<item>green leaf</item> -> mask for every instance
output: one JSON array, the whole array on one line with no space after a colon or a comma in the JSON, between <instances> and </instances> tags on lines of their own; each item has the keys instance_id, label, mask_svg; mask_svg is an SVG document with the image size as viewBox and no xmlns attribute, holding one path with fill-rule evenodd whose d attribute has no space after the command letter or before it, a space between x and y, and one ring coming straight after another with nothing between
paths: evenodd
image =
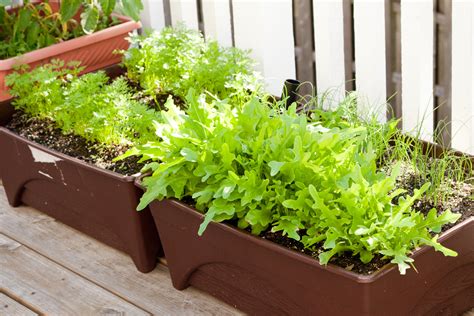
<instances>
[{"instance_id":1,"label":"green leaf","mask_svg":"<svg viewBox=\"0 0 474 316\"><path fill-rule=\"evenodd\" d=\"M425 219L422 223L423 227L427 227L433 232L437 233L441 232L441 229L443 225L450 223L455 223L461 216L461 214L453 213L449 210L449 209L437 216L437 210L435 209L431 209L428 213Z\"/></svg>"},{"instance_id":2,"label":"green leaf","mask_svg":"<svg viewBox=\"0 0 474 316\"><path fill-rule=\"evenodd\" d=\"M75 16L79 10L83 1L81 0L62 0L61 2L60 9L59 14L60 12L60 18L63 23L67 22Z\"/></svg>"},{"instance_id":3,"label":"green leaf","mask_svg":"<svg viewBox=\"0 0 474 316\"><path fill-rule=\"evenodd\" d=\"M230 167L235 158L235 156L234 154L230 152L229 146L227 143L223 143L225 144L222 144L221 151L220 153L222 157L222 160L223 164Z\"/></svg>"},{"instance_id":4,"label":"green leaf","mask_svg":"<svg viewBox=\"0 0 474 316\"><path fill-rule=\"evenodd\" d=\"M112 13L114 9L116 4L116 0L99 0L100 5L104 15L107 16L108 16Z\"/></svg>"},{"instance_id":5,"label":"green leaf","mask_svg":"<svg viewBox=\"0 0 474 316\"><path fill-rule=\"evenodd\" d=\"M28 28L27 35L26 39L29 46L32 46L37 42L39 33L40 31L40 26L36 21L32 21L34 22L31 22L29 27Z\"/></svg>"},{"instance_id":6,"label":"green leaf","mask_svg":"<svg viewBox=\"0 0 474 316\"><path fill-rule=\"evenodd\" d=\"M202 235L209 224L212 220L216 220L221 221L226 219L230 219L234 216L235 212L235 207L230 204L228 204L226 200L218 199L213 201L212 205L209 208L207 212L203 223L200 225L198 233L199 236L203 236Z\"/></svg>"},{"instance_id":7,"label":"green leaf","mask_svg":"<svg viewBox=\"0 0 474 316\"><path fill-rule=\"evenodd\" d=\"M18 32L22 32L25 31L28 26L29 25L32 13L32 11L25 8L26 9L20 9L18 16L18 17L15 27L16 25L16 29Z\"/></svg>"},{"instance_id":8,"label":"green leaf","mask_svg":"<svg viewBox=\"0 0 474 316\"><path fill-rule=\"evenodd\" d=\"M126 15L130 17L136 21L140 20L140 13L143 9L143 5L141 1L142 0L121 0L122 8L125 14Z\"/></svg>"},{"instance_id":9,"label":"green leaf","mask_svg":"<svg viewBox=\"0 0 474 316\"><path fill-rule=\"evenodd\" d=\"M256 225L258 224L262 226L263 227L268 227L268 226L272 221L272 213L270 210L266 209L254 209L256 208L249 210L245 217L246 221L252 225Z\"/></svg>"},{"instance_id":10,"label":"green leaf","mask_svg":"<svg viewBox=\"0 0 474 316\"><path fill-rule=\"evenodd\" d=\"M360 258L363 263L368 263L373 259L374 255L373 256L372 252L365 250L361 250L360 253Z\"/></svg>"},{"instance_id":11,"label":"green leaf","mask_svg":"<svg viewBox=\"0 0 474 316\"><path fill-rule=\"evenodd\" d=\"M201 236L202 236L208 225L213 221L215 214L215 213L210 210L208 210L205 215L204 220L200 225L198 231L198 235Z\"/></svg>"},{"instance_id":12,"label":"green leaf","mask_svg":"<svg viewBox=\"0 0 474 316\"><path fill-rule=\"evenodd\" d=\"M141 198L140 201L139 205L137 206L137 210L140 211L144 209L153 201L157 199L160 200L167 194L166 186L164 185L163 181L159 181L158 184L160 185L147 186L147 189Z\"/></svg>"},{"instance_id":13,"label":"green leaf","mask_svg":"<svg viewBox=\"0 0 474 316\"><path fill-rule=\"evenodd\" d=\"M188 148L183 148L180 152L182 156L187 160L185 161L196 162L198 159L198 154L194 151Z\"/></svg>"},{"instance_id":14,"label":"green leaf","mask_svg":"<svg viewBox=\"0 0 474 316\"><path fill-rule=\"evenodd\" d=\"M303 209L305 205L303 201L291 199L287 199L289 200L284 200L282 204L285 207L289 209L298 210L303 210Z\"/></svg>"},{"instance_id":15,"label":"green leaf","mask_svg":"<svg viewBox=\"0 0 474 316\"><path fill-rule=\"evenodd\" d=\"M8 14L5 8L1 4L1 2L0 3L0 23L1 25L5 24L6 20L6 18ZM7 1L5 0L0 0L0 1Z\"/></svg>"},{"instance_id":16,"label":"green leaf","mask_svg":"<svg viewBox=\"0 0 474 316\"><path fill-rule=\"evenodd\" d=\"M268 165L271 169L270 175L273 177L274 176L279 172L281 168L285 163L286 162L270 161L268 164Z\"/></svg>"},{"instance_id":17,"label":"green leaf","mask_svg":"<svg viewBox=\"0 0 474 316\"><path fill-rule=\"evenodd\" d=\"M299 234L298 233L299 229L305 228L304 227L298 218L292 218L288 216L283 216L277 221L277 225L272 228L272 232L275 232L282 231L284 236L286 235L291 238L299 241L301 238Z\"/></svg>"},{"instance_id":18,"label":"green leaf","mask_svg":"<svg viewBox=\"0 0 474 316\"><path fill-rule=\"evenodd\" d=\"M393 250L389 249L385 250L380 251L380 253L384 255L390 257L394 257L391 261L391 263L397 264L400 274L404 275L406 274L406 270L410 268L409 262L411 264L414 260L406 255L406 251L402 249Z\"/></svg>"},{"instance_id":19,"label":"green leaf","mask_svg":"<svg viewBox=\"0 0 474 316\"><path fill-rule=\"evenodd\" d=\"M90 34L94 32L97 26L99 19L99 11L97 7L93 6L88 6L81 14L81 25L83 29L86 34Z\"/></svg>"},{"instance_id":20,"label":"green leaf","mask_svg":"<svg viewBox=\"0 0 474 316\"><path fill-rule=\"evenodd\" d=\"M334 255L335 255L339 252L345 249L344 247L337 245L334 248L328 251L320 253L318 257L320 262L322 265L326 265Z\"/></svg>"}]
</instances>

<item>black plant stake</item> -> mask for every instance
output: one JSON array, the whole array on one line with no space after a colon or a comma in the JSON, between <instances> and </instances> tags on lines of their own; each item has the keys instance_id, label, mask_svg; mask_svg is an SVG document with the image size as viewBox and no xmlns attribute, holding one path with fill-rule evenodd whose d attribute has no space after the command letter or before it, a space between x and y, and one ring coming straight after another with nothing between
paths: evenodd
<instances>
[{"instance_id":1,"label":"black plant stake","mask_svg":"<svg viewBox=\"0 0 474 316\"><path fill-rule=\"evenodd\" d=\"M299 97L298 92L301 82L295 79L286 79L284 83L282 94L281 98L284 99L286 98L286 107L288 108L293 102L297 102Z\"/></svg>"}]
</instances>

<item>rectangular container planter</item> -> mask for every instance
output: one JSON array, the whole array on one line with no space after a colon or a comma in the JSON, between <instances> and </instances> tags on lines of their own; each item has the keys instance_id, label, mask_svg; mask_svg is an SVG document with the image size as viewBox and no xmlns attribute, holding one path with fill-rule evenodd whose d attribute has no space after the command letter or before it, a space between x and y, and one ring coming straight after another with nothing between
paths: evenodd
<instances>
[{"instance_id":1,"label":"rectangular container planter","mask_svg":"<svg viewBox=\"0 0 474 316\"><path fill-rule=\"evenodd\" d=\"M148 272L154 269L161 246L158 235L149 210L135 211L142 192L134 184L135 177L123 175L96 167L79 160L57 152L23 138L3 127L0 127L0 172L9 204L14 207L23 204L29 205L88 235L106 244L130 255L138 270L142 272Z\"/></svg>"},{"instance_id":2,"label":"rectangular container planter","mask_svg":"<svg viewBox=\"0 0 474 316\"><path fill-rule=\"evenodd\" d=\"M409 268L406 275L400 275L396 266L388 265L371 275L363 276L333 265L322 266L315 259L225 224L211 222L201 238L196 234L204 216L187 205L175 200L165 200L161 202L154 201L150 207L158 229L174 287L180 290L192 285L250 314L269 315L291 314L303 315L456 315L473 307L474 303L474 217L444 233L440 238L441 243L458 252L458 257L447 257L431 248L423 247L415 251L413 255L418 273Z\"/></svg>"},{"instance_id":3,"label":"rectangular container planter","mask_svg":"<svg viewBox=\"0 0 474 316\"><path fill-rule=\"evenodd\" d=\"M458 257L446 257L432 248L425 246L415 250L412 256L417 270L409 269L406 275L400 275L397 266L389 264L371 275L361 275L331 264L323 266L315 259L226 224L211 222L201 237L196 233L205 216L188 205L176 200L152 201L150 208L158 230L174 287L181 290L191 285L208 293L249 314L264 315L294 314L303 315L457 315L474 307L474 216L443 233L439 239L442 244L458 252ZM422 142L425 153L439 158L444 150L440 146ZM141 187L139 178L136 186Z\"/></svg>"},{"instance_id":4,"label":"rectangular container planter","mask_svg":"<svg viewBox=\"0 0 474 316\"><path fill-rule=\"evenodd\" d=\"M53 59L60 59L66 61L81 61L81 64L86 67L83 73L93 71L110 65L119 63L121 60L121 56L112 52L118 49L126 50L129 46L129 42L125 39L128 33L141 27L141 23L134 21L127 17L116 15L122 23L94 33L59 43L18 56L3 60L0 60L0 102L12 98L8 93L8 89L5 84L5 77L12 72L15 65L22 64L29 64L32 68L49 62ZM50 3L54 11L60 10L57 2L51 1Z\"/></svg>"}]
</instances>

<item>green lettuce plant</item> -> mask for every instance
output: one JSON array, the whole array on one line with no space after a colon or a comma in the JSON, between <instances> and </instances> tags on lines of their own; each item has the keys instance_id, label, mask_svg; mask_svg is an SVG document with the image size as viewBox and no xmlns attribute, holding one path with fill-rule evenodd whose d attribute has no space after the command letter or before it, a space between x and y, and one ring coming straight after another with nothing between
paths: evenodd
<instances>
[{"instance_id":1,"label":"green lettuce plant","mask_svg":"<svg viewBox=\"0 0 474 316\"><path fill-rule=\"evenodd\" d=\"M210 101L205 96L190 92L186 99L189 108L184 112L169 99L161 122L156 124L157 140L131 150L126 155L139 155L149 164L144 168L152 173L142 181L146 190L138 207L139 211L156 199L191 197L195 202L196 208L206 215L198 233L203 234L210 221L235 221L239 227L258 235L267 230L277 232L303 243L305 247L320 251L319 259L322 264L327 264L333 256L346 252L359 257L362 262L368 263L378 254L398 265L401 274L405 274L413 260L409 256L413 250L423 245L429 245L449 256L456 256L455 252L438 243L436 233L440 232L442 225L455 222L460 216L449 211L438 214L434 208L425 216L413 209L413 205L429 187L429 182L410 195L396 187L397 167L388 175L377 168L378 153L366 126L351 126L342 121L324 126L320 120L308 120L306 116L297 113L294 105L286 110L281 102L271 107L259 98L252 98L240 106L216 99Z\"/></svg>"}]
</instances>

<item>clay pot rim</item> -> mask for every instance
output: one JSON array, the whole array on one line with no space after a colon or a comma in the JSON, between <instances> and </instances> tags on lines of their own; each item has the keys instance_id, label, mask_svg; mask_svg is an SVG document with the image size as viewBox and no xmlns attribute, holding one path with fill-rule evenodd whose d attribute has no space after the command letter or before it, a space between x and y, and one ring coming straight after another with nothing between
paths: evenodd
<instances>
[{"instance_id":1,"label":"clay pot rim","mask_svg":"<svg viewBox=\"0 0 474 316\"><path fill-rule=\"evenodd\" d=\"M13 69L14 66L18 64L29 64L62 54L77 49L78 47L82 47L111 38L133 31L142 27L141 21L136 22L128 17L116 14L111 14L118 18L122 23L107 28L91 34L85 35L62 42L58 43L17 56L6 59L0 60L0 71L7 71Z\"/></svg>"},{"instance_id":2,"label":"clay pot rim","mask_svg":"<svg viewBox=\"0 0 474 316\"><path fill-rule=\"evenodd\" d=\"M47 153L53 156L67 161L71 161L84 167L96 173L100 174L104 174L108 176L123 182L135 182L136 177L140 176L141 174L132 175L128 176L117 173L110 170L104 169L86 162L82 160L59 152L37 143L19 135L11 131L4 127L0 127L0 134L7 134L8 136L16 139L27 144L29 146Z\"/></svg>"},{"instance_id":3,"label":"clay pot rim","mask_svg":"<svg viewBox=\"0 0 474 316\"><path fill-rule=\"evenodd\" d=\"M209 225L225 231L247 240L249 242L254 243L278 253L284 256L291 257L295 260L301 261L312 266L316 269L322 269L334 274L350 279L358 283L362 283L366 284L375 282L386 274L393 273L399 273L396 265L391 263L387 264L372 274L366 275L356 273L330 263L326 266L320 264L318 260L307 255L287 248L274 242L265 239L251 234L248 232L231 225L212 221ZM444 242L449 239L459 231L469 226L474 226L474 216L473 216L454 226L441 234L438 239L439 242ZM187 213L192 216L204 219L204 215L189 205L176 199L172 198L161 201L154 201L153 203L167 202ZM410 257L415 259L433 248L425 245L414 250ZM139 177L135 182L138 186L142 188L139 184ZM160 205L155 208L159 209ZM207 233L204 231L203 236ZM416 259L415 264L416 267Z\"/></svg>"}]
</instances>

